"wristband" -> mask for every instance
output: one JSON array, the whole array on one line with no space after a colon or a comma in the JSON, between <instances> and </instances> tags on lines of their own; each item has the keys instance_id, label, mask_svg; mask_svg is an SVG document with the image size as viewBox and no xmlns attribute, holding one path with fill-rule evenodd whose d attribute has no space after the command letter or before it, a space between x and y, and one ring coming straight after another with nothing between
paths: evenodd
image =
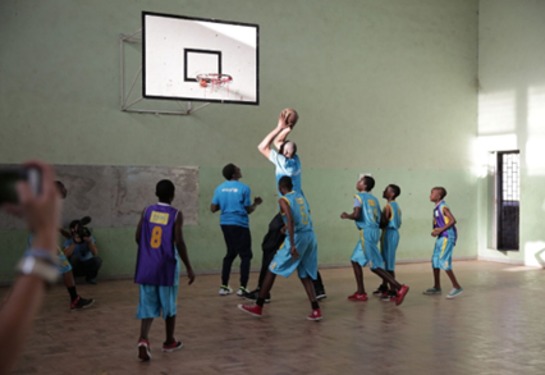
<instances>
[{"instance_id":1,"label":"wristband","mask_svg":"<svg viewBox=\"0 0 545 375\"><path fill-rule=\"evenodd\" d=\"M42 249L32 248L25 251L24 256L27 257L34 257L39 259L47 263L54 265L58 265L59 263L58 256L54 256L50 251Z\"/></svg>"},{"instance_id":2,"label":"wristband","mask_svg":"<svg viewBox=\"0 0 545 375\"><path fill-rule=\"evenodd\" d=\"M37 276L41 278L49 284L55 283L58 279L60 274L58 266L54 264L45 261L37 257L33 256L26 256L21 259L16 268L19 274L24 275L32 275Z\"/></svg>"}]
</instances>

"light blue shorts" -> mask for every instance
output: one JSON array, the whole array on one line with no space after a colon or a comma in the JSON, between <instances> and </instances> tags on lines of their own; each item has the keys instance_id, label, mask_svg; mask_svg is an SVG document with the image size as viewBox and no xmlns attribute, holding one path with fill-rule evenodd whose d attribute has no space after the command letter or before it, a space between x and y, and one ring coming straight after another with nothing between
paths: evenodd
<instances>
[{"instance_id":1,"label":"light blue shorts","mask_svg":"<svg viewBox=\"0 0 545 375\"><path fill-rule=\"evenodd\" d=\"M380 229L370 228L365 228L360 230L360 239L356 245L351 257L351 261L359 264L363 267L369 264L371 269L379 268L384 269L384 261L378 247L378 243L380 238Z\"/></svg>"},{"instance_id":2,"label":"light blue shorts","mask_svg":"<svg viewBox=\"0 0 545 375\"><path fill-rule=\"evenodd\" d=\"M177 304L178 286L166 286L144 285L139 285L139 289L140 293L139 302L137 313L137 318L140 319L156 318L162 315L164 319L177 315Z\"/></svg>"},{"instance_id":3,"label":"light blue shorts","mask_svg":"<svg viewBox=\"0 0 545 375\"><path fill-rule=\"evenodd\" d=\"M438 237L435 242L435 246L432 258L432 264L433 268L441 269L447 271L452 269L452 255L455 243L455 240L447 237Z\"/></svg>"},{"instance_id":4,"label":"light blue shorts","mask_svg":"<svg viewBox=\"0 0 545 375\"><path fill-rule=\"evenodd\" d=\"M299 278L304 278L311 277L314 281L317 277L317 242L314 234L311 230L305 232L295 233L294 238L295 244L299 257L295 259L291 255L290 251L291 245L288 235L281 248L277 252L269 266L269 270L275 274L285 277L289 277L297 269Z\"/></svg>"},{"instance_id":5,"label":"light blue shorts","mask_svg":"<svg viewBox=\"0 0 545 375\"><path fill-rule=\"evenodd\" d=\"M62 251L58 251L59 266L58 266L60 274L64 274L69 272L72 271L72 267L69 261L65 255Z\"/></svg>"},{"instance_id":6,"label":"light blue shorts","mask_svg":"<svg viewBox=\"0 0 545 375\"><path fill-rule=\"evenodd\" d=\"M398 230L394 229L387 229L382 232L381 243L381 251L382 255L385 265L385 270L390 271L395 271L395 267L396 253L399 241L400 236Z\"/></svg>"}]
</instances>

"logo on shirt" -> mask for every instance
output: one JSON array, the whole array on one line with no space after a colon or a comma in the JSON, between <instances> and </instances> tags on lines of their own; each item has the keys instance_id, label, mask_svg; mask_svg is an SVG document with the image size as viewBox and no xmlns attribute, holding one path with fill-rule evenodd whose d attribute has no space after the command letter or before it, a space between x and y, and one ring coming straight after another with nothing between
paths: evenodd
<instances>
[{"instance_id":1,"label":"logo on shirt","mask_svg":"<svg viewBox=\"0 0 545 375\"><path fill-rule=\"evenodd\" d=\"M221 192L232 193L236 193L238 192L238 188L222 188Z\"/></svg>"},{"instance_id":2,"label":"logo on shirt","mask_svg":"<svg viewBox=\"0 0 545 375\"><path fill-rule=\"evenodd\" d=\"M165 213L154 211L153 210L150 218L150 222L156 224L165 225L168 223L169 215L168 213Z\"/></svg>"}]
</instances>

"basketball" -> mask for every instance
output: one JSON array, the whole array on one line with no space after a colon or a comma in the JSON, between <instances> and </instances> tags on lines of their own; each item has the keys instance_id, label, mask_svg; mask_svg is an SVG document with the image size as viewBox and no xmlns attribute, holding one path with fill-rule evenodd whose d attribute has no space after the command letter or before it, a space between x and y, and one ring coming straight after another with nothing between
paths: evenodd
<instances>
[{"instance_id":1,"label":"basketball","mask_svg":"<svg viewBox=\"0 0 545 375\"><path fill-rule=\"evenodd\" d=\"M285 108L282 112L283 115L284 113L286 123L289 127L293 128L297 122L298 120L298 115L297 111L292 108Z\"/></svg>"}]
</instances>

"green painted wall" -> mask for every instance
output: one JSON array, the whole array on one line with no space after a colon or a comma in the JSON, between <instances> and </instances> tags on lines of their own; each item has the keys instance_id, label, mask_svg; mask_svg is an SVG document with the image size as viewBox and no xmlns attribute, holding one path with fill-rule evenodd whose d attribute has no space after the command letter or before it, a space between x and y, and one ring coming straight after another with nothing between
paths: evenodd
<instances>
[{"instance_id":1,"label":"green painted wall","mask_svg":"<svg viewBox=\"0 0 545 375\"><path fill-rule=\"evenodd\" d=\"M545 64L545 22L545 2L528 0L515 1L503 0L480 0L479 32L479 137L488 140L488 149L492 151L519 149L521 158L520 252L500 252L489 247L486 234L493 225L487 217L487 210L493 202L493 196L486 186L487 180L483 179L479 189L481 234L479 242L479 258L541 266L545 265L545 235L542 228L542 219L545 209L544 189L545 185Z\"/></svg>"},{"instance_id":2,"label":"green painted wall","mask_svg":"<svg viewBox=\"0 0 545 375\"><path fill-rule=\"evenodd\" d=\"M228 161L239 165L251 189L266 201L251 217L256 259L260 259L260 241L275 210L275 192L272 165L259 155L255 146L275 124L279 110L290 105L299 111L301 118L293 134L304 164L304 190L310 201L320 247L320 262L325 265L347 264L357 236L352 223L339 220L340 213L351 208L355 180L359 172L372 172L377 180L376 195L380 195L385 185L393 181L401 186L404 221L399 259L406 260L429 259L432 250L430 187L443 184L449 191L448 201L460 223L461 237L456 254L461 257L476 257L477 180L472 171L472 147L477 125L477 0L381 0L251 1L236 0L162 1L5 0L0 3L0 162L7 163L38 157L60 164L200 166L200 224L184 228L195 269L204 272L218 272L224 248L217 217L207 211L214 187L221 182L221 167ZM211 105L188 117L127 114L119 110L119 35L139 30L142 10L260 24L260 72L261 102L259 106ZM94 225L105 262L104 276L130 275L134 264L133 229L115 230ZM0 279L10 278L12 266L19 254L24 233L0 232L0 241L9 244L0 263Z\"/></svg>"}]
</instances>

